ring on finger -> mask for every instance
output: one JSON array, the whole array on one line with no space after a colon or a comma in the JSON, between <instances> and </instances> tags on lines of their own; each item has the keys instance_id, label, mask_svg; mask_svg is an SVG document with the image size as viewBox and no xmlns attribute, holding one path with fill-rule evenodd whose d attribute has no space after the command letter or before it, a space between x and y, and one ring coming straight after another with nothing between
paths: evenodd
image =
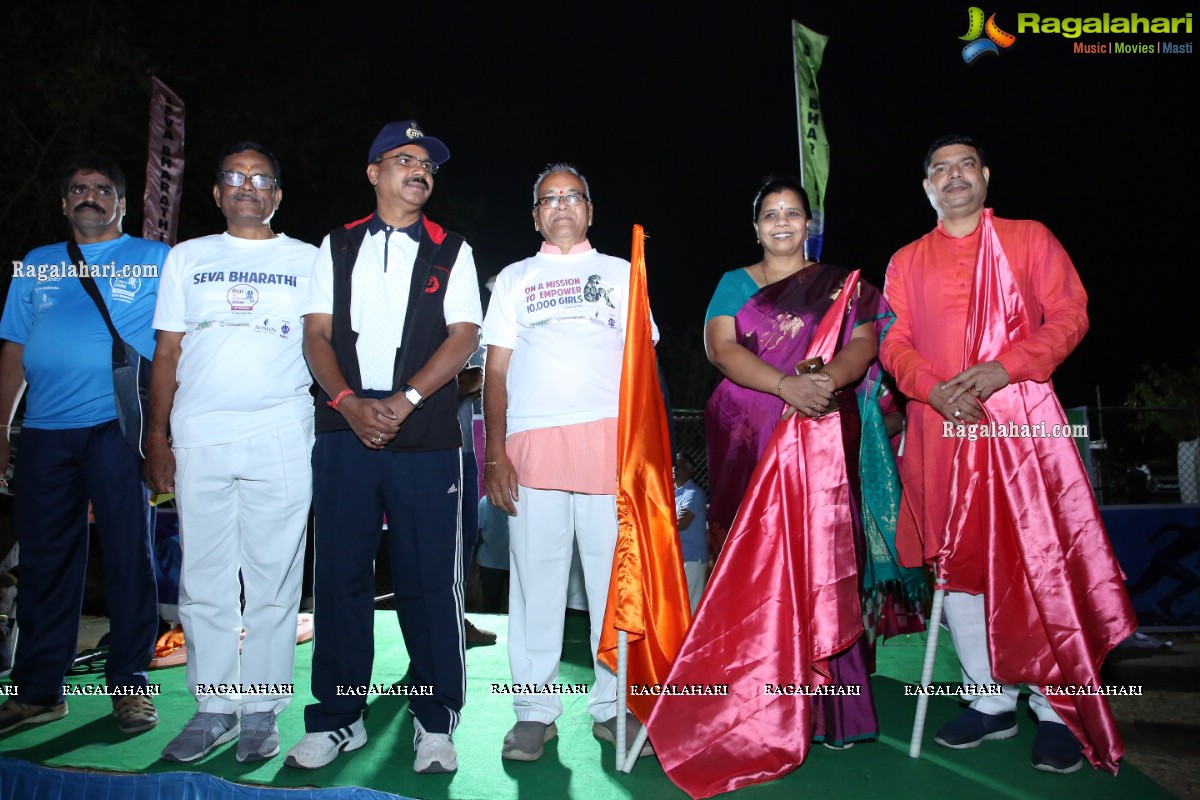
<instances>
[{"instance_id":1,"label":"ring on finger","mask_svg":"<svg viewBox=\"0 0 1200 800\"><path fill-rule=\"evenodd\" d=\"M953 413L953 417L958 418L962 417L962 413L961 409L955 409Z\"/></svg>"}]
</instances>

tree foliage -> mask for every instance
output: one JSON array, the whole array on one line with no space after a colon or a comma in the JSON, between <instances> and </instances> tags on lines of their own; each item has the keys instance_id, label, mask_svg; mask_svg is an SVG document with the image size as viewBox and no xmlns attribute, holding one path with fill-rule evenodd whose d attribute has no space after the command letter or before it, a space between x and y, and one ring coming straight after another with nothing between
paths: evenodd
<instances>
[{"instance_id":1,"label":"tree foliage","mask_svg":"<svg viewBox=\"0 0 1200 800\"><path fill-rule=\"evenodd\" d=\"M1188 441L1200 437L1200 366L1193 365L1190 369L1182 369L1165 363L1155 367L1143 366L1143 377L1135 383L1124 405L1156 412L1141 415L1135 426L1144 431L1156 431L1164 434L1174 441Z\"/></svg>"}]
</instances>

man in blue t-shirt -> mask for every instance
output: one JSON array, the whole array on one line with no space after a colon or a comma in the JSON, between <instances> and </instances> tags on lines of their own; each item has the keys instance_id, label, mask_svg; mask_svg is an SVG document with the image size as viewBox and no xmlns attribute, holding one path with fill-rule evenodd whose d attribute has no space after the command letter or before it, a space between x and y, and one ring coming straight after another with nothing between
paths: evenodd
<instances>
[{"instance_id":1,"label":"man in blue t-shirt","mask_svg":"<svg viewBox=\"0 0 1200 800\"><path fill-rule=\"evenodd\" d=\"M29 389L23 421L19 463L14 476L15 524L20 550L20 642L11 676L18 692L0 707L0 734L24 724L54 721L67 715L62 679L75 658L88 549L88 501L92 504L102 551L110 620L109 651L105 672L120 730L135 734L154 727L158 720L147 690L146 673L158 630L147 491L140 475L140 459L125 442L117 423L112 380L112 337L101 314L79 280L85 273L94 280L119 335L148 359L154 355L153 317L160 269L169 247L164 244L130 237L121 230L126 205L124 173L113 160L89 154L74 159L63 170L61 180L62 211L87 265L74 264L65 242L37 248L15 265L0 327L0 408L5 436L0 437L0 474L5 474L12 458L8 437L11 421L26 385Z\"/></svg>"},{"instance_id":2,"label":"man in blue t-shirt","mask_svg":"<svg viewBox=\"0 0 1200 800\"><path fill-rule=\"evenodd\" d=\"M675 458L674 475L676 511L691 610L694 615L706 584L709 561L707 538L707 499L704 490L691 480L695 470L692 460L682 451Z\"/></svg>"}]
</instances>

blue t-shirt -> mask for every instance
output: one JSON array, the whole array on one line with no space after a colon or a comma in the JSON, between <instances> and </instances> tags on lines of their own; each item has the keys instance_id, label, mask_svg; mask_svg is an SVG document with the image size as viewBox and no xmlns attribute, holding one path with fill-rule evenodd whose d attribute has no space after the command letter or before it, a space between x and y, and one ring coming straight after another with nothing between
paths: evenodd
<instances>
[{"instance_id":1,"label":"blue t-shirt","mask_svg":"<svg viewBox=\"0 0 1200 800\"><path fill-rule=\"evenodd\" d=\"M677 518L684 510L692 511L694 517L686 529L680 530L682 557L684 562L708 561L708 552L706 536L707 524L707 500L704 490L689 479L684 485L675 489L676 513Z\"/></svg>"},{"instance_id":2,"label":"blue t-shirt","mask_svg":"<svg viewBox=\"0 0 1200 800\"><path fill-rule=\"evenodd\" d=\"M10 287L0 325L0 338L24 345L23 362L28 388L24 427L44 429L67 429L93 426L116 419L112 378L112 338L93 300L85 292L79 278L66 270L70 261L65 242L33 249L26 257ZM158 274L169 250L167 245L123 235L113 240L80 246L83 256L96 274L94 278L120 336L148 359L154 356L155 336L152 326L158 287Z\"/></svg>"}]
</instances>

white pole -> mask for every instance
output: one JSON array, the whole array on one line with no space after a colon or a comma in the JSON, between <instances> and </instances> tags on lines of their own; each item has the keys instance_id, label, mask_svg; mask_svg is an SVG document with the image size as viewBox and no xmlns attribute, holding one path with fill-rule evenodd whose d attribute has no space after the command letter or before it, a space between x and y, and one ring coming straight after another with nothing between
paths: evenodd
<instances>
[{"instance_id":1,"label":"white pole","mask_svg":"<svg viewBox=\"0 0 1200 800\"><path fill-rule=\"evenodd\" d=\"M921 680L922 693L918 696L916 711L908 755L912 758L919 758L928 705L930 685L935 662L944 594L944 582L935 579L936 588L933 598L931 614L927 624L929 632L924 659Z\"/></svg>"},{"instance_id":2,"label":"white pole","mask_svg":"<svg viewBox=\"0 0 1200 800\"><path fill-rule=\"evenodd\" d=\"M626 753L626 730L627 676L627 632L623 630L618 630L617 693L617 712L615 720L615 728L616 770L622 771Z\"/></svg>"},{"instance_id":3,"label":"white pole","mask_svg":"<svg viewBox=\"0 0 1200 800\"><path fill-rule=\"evenodd\" d=\"M625 758L624 763L620 768L624 773L630 773L639 756L644 745L648 737L648 729L643 725L634 741L632 746Z\"/></svg>"}]
</instances>

